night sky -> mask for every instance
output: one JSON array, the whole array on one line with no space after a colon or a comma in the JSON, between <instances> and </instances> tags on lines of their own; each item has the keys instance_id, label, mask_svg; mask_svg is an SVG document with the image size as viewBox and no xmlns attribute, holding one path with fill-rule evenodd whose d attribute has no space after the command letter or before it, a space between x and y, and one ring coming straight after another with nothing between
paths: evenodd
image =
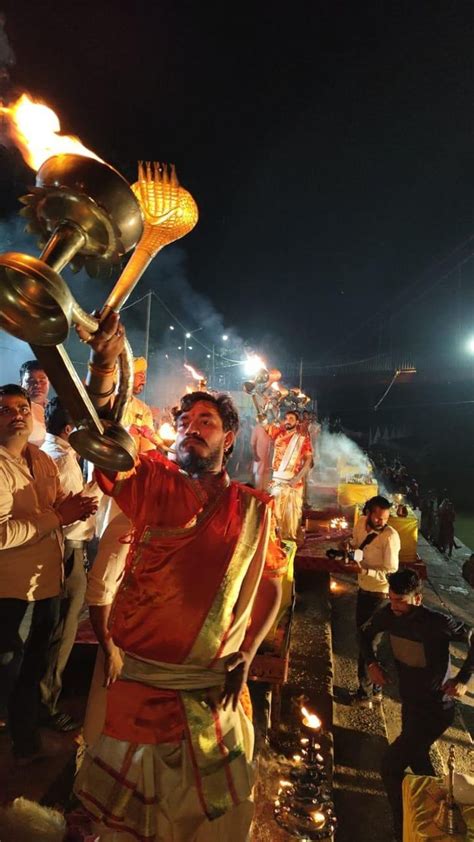
<instances>
[{"instance_id":1,"label":"night sky","mask_svg":"<svg viewBox=\"0 0 474 842\"><path fill-rule=\"evenodd\" d=\"M200 208L200 224L183 243L190 284L210 298L227 323L247 339L272 332L294 355L321 361L387 350L390 343L402 348L435 347L440 323L450 344L466 332L474 332L471 241L462 246L473 232L473 78L474 14L472 2L357 2L255 3L106 2L99 0L20 2L2 3L7 16L7 32L18 59L11 78L16 85L42 97L60 113L64 129L78 134L83 141L132 179L137 158L175 161L181 181L194 195Z\"/></svg>"}]
</instances>

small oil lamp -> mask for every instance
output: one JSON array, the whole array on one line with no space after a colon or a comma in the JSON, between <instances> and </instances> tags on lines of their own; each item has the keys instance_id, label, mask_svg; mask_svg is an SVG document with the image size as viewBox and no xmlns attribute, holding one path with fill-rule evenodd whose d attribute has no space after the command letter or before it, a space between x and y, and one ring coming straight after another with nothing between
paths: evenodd
<instances>
[{"instance_id":1,"label":"small oil lamp","mask_svg":"<svg viewBox=\"0 0 474 842\"><path fill-rule=\"evenodd\" d=\"M311 813L310 814L311 819L315 826L315 830L320 830L324 828L327 820L325 814L318 810Z\"/></svg>"},{"instance_id":2,"label":"small oil lamp","mask_svg":"<svg viewBox=\"0 0 474 842\"><path fill-rule=\"evenodd\" d=\"M303 718L302 723L308 734L308 739L309 741L307 750L309 763L321 762L316 757L321 757L318 753L320 749L320 744L316 740L320 733L322 724L321 721L317 715L309 712L306 707L302 706L301 711Z\"/></svg>"},{"instance_id":3,"label":"small oil lamp","mask_svg":"<svg viewBox=\"0 0 474 842\"><path fill-rule=\"evenodd\" d=\"M299 739L300 750L292 756L294 766L289 771L286 778L280 780L277 796L274 802L274 817L278 824L290 835L306 842L314 840L325 840L333 842L337 821L335 816L331 793L326 777L323 757L320 751L320 745L316 741L321 731L322 723L319 717L303 706L301 711L304 736Z\"/></svg>"},{"instance_id":4,"label":"small oil lamp","mask_svg":"<svg viewBox=\"0 0 474 842\"><path fill-rule=\"evenodd\" d=\"M160 437L166 446L173 444L176 439L176 431L172 425L168 422L164 422L159 428L158 433Z\"/></svg>"},{"instance_id":5,"label":"small oil lamp","mask_svg":"<svg viewBox=\"0 0 474 842\"><path fill-rule=\"evenodd\" d=\"M330 520L330 529L336 531L346 531L349 527L348 520L344 517L335 517Z\"/></svg>"}]
</instances>

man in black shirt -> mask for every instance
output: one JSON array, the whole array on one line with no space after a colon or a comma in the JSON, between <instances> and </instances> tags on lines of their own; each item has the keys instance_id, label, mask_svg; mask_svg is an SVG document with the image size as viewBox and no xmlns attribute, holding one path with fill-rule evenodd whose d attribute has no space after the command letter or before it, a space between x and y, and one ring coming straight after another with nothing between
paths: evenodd
<instances>
[{"instance_id":1,"label":"man in black shirt","mask_svg":"<svg viewBox=\"0 0 474 842\"><path fill-rule=\"evenodd\" d=\"M474 670L474 637L471 629L459 621L422 605L422 583L417 573L409 568L389 575L389 604L375 613L361 629L361 648L368 665L368 671L374 683L382 686L387 683L387 674L377 661L374 643L380 633L388 631L399 679L399 689L402 706L402 730L400 735L388 749L383 759L381 773L393 813L396 836L402 839L402 804L401 785L405 771L409 766L415 774L434 775L429 753L430 747L452 723L454 718L454 699L464 695L470 678ZM456 676L450 679L450 658L449 647L451 640L467 643L469 647L467 658Z\"/></svg>"}]
</instances>

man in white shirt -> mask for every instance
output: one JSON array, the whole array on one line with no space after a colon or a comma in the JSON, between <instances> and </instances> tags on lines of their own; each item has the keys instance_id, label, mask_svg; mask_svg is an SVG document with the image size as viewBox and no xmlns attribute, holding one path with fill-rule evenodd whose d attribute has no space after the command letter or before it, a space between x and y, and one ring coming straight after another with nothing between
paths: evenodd
<instances>
[{"instance_id":1,"label":"man in white shirt","mask_svg":"<svg viewBox=\"0 0 474 842\"><path fill-rule=\"evenodd\" d=\"M389 592L388 575L397 571L399 564L400 539L397 531L388 525L391 505L387 499L381 496L375 496L366 503L367 514L360 517L355 524L351 544L363 552L362 562L354 562L354 568L358 574L358 590L356 610L356 626L359 639L361 627L370 619L375 611L387 604ZM382 696L381 687L372 684L365 660L360 651L358 661L358 672L359 688L353 699L355 705L371 708L374 701L381 702ZM378 646L381 635L373 642Z\"/></svg>"},{"instance_id":2,"label":"man in white shirt","mask_svg":"<svg viewBox=\"0 0 474 842\"><path fill-rule=\"evenodd\" d=\"M47 669L41 683L42 703L47 712L47 723L60 731L74 730L79 726L68 714L58 710L58 703L62 687L62 676L73 647L81 610L84 603L86 584L87 543L94 537L95 525L95 512L87 520L78 521L63 528L65 580L60 609L60 618L50 640ZM95 482L85 484L77 453L67 441L74 428L74 422L56 396L47 403L45 411L46 437L41 450L48 454L57 464L62 492L76 494L83 492L97 504L100 492Z\"/></svg>"},{"instance_id":3,"label":"man in white shirt","mask_svg":"<svg viewBox=\"0 0 474 842\"><path fill-rule=\"evenodd\" d=\"M0 386L0 684L8 698L9 722L14 754L22 766L42 756L38 730L40 709L40 682L46 666L46 655L50 634L57 621L62 575L62 527L89 516L94 506L90 499L79 494L66 496L61 490L58 471L54 461L34 445L28 443L33 423L30 399L25 391L16 384ZM18 631L30 602L34 603L28 636L24 644Z\"/></svg>"},{"instance_id":4,"label":"man in white shirt","mask_svg":"<svg viewBox=\"0 0 474 842\"><path fill-rule=\"evenodd\" d=\"M38 360L31 360L23 363L20 369L20 385L26 391L31 402L31 410L33 421L32 429L29 441L39 447L42 445L46 435L44 411L48 399L48 395L50 384L48 377Z\"/></svg>"}]
</instances>

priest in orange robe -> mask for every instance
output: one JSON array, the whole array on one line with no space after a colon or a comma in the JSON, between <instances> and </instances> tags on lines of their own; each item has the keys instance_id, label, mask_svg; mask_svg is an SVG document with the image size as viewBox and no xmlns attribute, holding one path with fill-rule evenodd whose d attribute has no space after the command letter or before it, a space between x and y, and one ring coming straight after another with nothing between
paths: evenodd
<instances>
[{"instance_id":1,"label":"priest in orange robe","mask_svg":"<svg viewBox=\"0 0 474 842\"><path fill-rule=\"evenodd\" d=\"M274 425L268 426L268 433L274 442L273 471L270 492L275 499L275 515L281 538L285 540L296 540L301 522L304 492L304 481L313 464L313 453L310 438L307 432L300 427L298 413L294 411L287 411L282 426Z\"/></svg>"},{"instance_id":2,"label":"priest in orange robe","mask_svg":"<svg viewBox=\"0 0 474 842\"><path fill-rule=\"evenodd\" d=\"M253 733L246 684L249 667L278 610L286 558L279 547L270 541L271 509L268 497L230 480L225 470L238 427L238 416L229 397L199 392L184 396L177 411L176 462L170 462L156 451L141 455L130 476L99 474L102 489L113 497L134 526L125 575L110 612L104 611L103 623L95 622L105 657L107 708L103 733L89 749L76 781L75 792L95 821L101 842L138 839L144 842L242 842L249 838L253 809ZM114 313L104 323L99 334L92 338L91 392L100 408L100 393L109 394L108 374L123 344L123 329Z\"/></svg>"}]
</instances>

